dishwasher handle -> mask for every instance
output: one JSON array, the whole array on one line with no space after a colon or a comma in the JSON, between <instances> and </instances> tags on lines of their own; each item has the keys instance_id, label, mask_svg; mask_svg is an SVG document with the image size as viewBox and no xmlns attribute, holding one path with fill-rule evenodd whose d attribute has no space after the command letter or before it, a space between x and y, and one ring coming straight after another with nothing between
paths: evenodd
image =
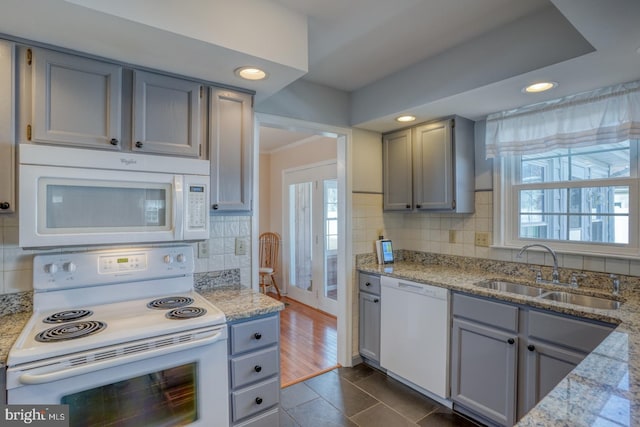
<instances>
[{"instance_id":1,"label":"dishwasher handle","mask_svg":"<svg viewBox=\"0 0 640 427\"><path fill-rule=\"evenodd\" d=\"M400 280L382 276L381 281L381 286L384 288L394 289L398 291L412 293L440 300L448 300L448 290L445 288L424 284Z\"/></svg>"}]
</instances>

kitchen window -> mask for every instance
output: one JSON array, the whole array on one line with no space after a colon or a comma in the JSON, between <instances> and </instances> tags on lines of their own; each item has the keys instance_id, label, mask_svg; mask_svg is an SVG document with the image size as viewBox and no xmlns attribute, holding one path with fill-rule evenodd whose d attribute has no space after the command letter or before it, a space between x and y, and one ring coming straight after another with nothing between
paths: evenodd
<instances>
[{"instance_id":1,"label":"kitchen window","mask_svg":"<svg viewBox=\"0 0 640 427\"><path fill-rule=\"evenodd\" d=\"M517 247L534 242L550 243L554 248L568 252L594 254L640 255L639 238L639 217L638 208L640 204L638 166L638 140L625 141L573 148L556 148L532 154L505 156L496 159L497 169L494 197L496 214L494 219L495 241L500 246Z\"/></svg>"},{"instance_id":2,"label":"kitchen window","mask_svg":"<svg viewBox=\"0 0 640 427\"><path fill-rule=\"evenodd\" d=\"M529 243L548 243L559 251L581 254L610 255L640 257L640 206L638 160L638 142L640 138L640 80L611 86L492 114L486 118L486 158L494 158L494 245L517 248Z\"/></svg>"}]
</instances>

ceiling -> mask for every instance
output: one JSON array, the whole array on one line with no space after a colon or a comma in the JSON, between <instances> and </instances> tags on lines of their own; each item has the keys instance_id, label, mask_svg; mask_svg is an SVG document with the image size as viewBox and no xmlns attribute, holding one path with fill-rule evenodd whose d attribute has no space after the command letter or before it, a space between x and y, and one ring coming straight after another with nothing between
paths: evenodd
<instances>
[{"instance_id":1,"label":"ceiling","mask_svg":"<svg viewBox=\"0 0 640 427\"><path fill-rule=\"evenodd\" d=\"M622 82L640 79L640 0L244 0L240 2L229 0L109 0L3 0L3 12L0 16L0 35L53 45L144 67L154 68L256 91L256 107L299 79L343 92L349 102L348 125L381 132L400 127L394 118L401 113L412 113L421 121L457 114L477 121L492 113ZM253 83L240 80L232 73L235 67L248 64L261 66L269 71L269 79ZM520 88L539 79L559 82L557 89L538 95L524 95Z\"/></svg>"}]
</instances>

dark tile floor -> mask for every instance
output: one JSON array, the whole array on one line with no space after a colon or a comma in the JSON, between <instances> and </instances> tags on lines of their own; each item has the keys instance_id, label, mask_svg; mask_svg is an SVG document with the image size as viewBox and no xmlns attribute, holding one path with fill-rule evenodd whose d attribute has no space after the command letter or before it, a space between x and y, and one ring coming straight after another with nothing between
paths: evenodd
<instances>
[{"instance_id":1,"label":"dark tile floor","mask_svg":"<svg viewBox=\"0 0 640 427\"><path fill-rule=\"evenodd\" d=\"M476 427L474 423L432 400L423 396L399 382L364 364L351 368L340 368L283 389L281 394L283 411L281 417L281 427L295 426L300 427L349 426L376 427L402 427L406 426L439 427L459 426L464 427Z\"/></svg>"}]
</instances>

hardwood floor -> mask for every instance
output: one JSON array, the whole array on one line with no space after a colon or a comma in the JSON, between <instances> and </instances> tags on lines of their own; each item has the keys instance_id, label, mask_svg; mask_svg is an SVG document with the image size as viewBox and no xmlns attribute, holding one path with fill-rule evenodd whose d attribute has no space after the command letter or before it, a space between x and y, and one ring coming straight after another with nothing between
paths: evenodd
<instances>
[{"instance_id":1,"label":"hardwood floor","mask_svg":"<svg viewBox=\"0 0 640 427\"><path fill-rule=\"evenodd\" d=\"M280 355L281 361L281 386L285 387L305 380L333 369L337 366L337 322L336 318L283 296L282 301L286 304L286 308L280 313L281 347Z\"/></svg>"}]
</instances>

